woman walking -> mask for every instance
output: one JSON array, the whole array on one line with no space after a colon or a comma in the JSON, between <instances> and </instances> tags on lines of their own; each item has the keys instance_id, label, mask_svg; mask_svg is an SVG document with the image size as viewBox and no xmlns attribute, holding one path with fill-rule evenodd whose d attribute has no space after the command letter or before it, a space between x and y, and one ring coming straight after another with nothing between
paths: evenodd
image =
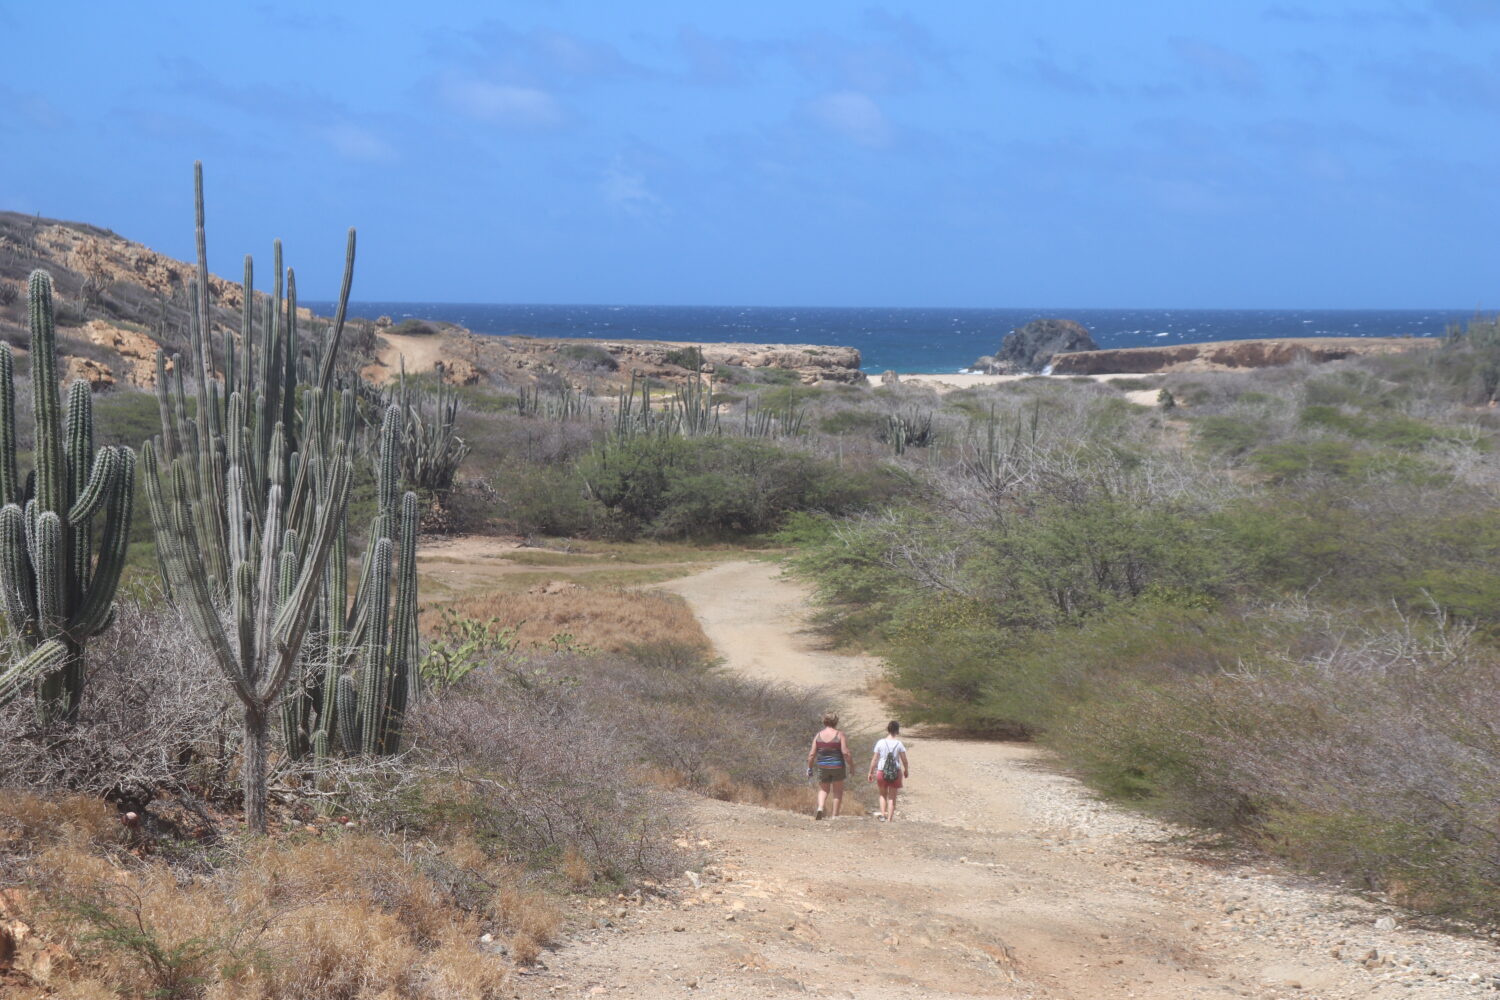
<instances>
[{"instance_id":1,"label":"woman walking","mask_svg":"<svg viewBox=\"0 0 1500 1000\"><path fill-rule=\"evenodd\" d=\"M880 799L880 821L894 821L898 793L905 778L909 777L909 762L906 748L898 736L901 724L893 719L887 726L887 735L876 743L869 770L868 779L877 782Z\"/></svg>"},{"instance_id":2,"label":"woman walking","mask_svg":"<svg viewBox=\"0 0 1500 1000\"><path fill-rule=\"evenodd\" d=\"M814 820L822 820L831 795L831 818L837 818L840 812L844 786L848 771L852 769L852 760L847 745L846 735L837 728L839 719L837 713L825 713L822 718L823 728L815 735L808 757L808 769L816 767L819 788Z\"/></svg>"}]
</instances>

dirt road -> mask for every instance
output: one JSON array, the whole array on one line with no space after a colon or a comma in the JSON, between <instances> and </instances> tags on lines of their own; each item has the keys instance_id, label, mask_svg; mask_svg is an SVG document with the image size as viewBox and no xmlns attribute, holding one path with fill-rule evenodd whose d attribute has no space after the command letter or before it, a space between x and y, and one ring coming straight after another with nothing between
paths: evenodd
<instances>
[{"instance_id":1,"label":"dirt road","mask_svg":"<svg viewBox=\"0 0 1500 1000\"><path fill-rule=\"evenodd\" d=\"M1052 772L1042 751L1016 744L941 739L906 733L914 771L896 824L882 824L854 809L836 822L815 823L809 816L681 796L687 846L702 849L710 863L671 881L666 898L621 899L595 910L591 929L545 958L545 967L518 979L519 996L924 998L969 997L1185 1000L1236 997L1493 997L1500 986L1500 950L1487 943L1404 927L1403 916L1378 905L1303 883L1275 867L1214 860L1182 844L1179 832L1097 803L1076 782ZM880 722L881 708L863 693L874 661L822 652L800 628L808 594L768 563L728 563L662 586L687 598L730 667L756 677L825 688L845 715ZM858 747L856 769L867 767L869 747Z\"/></svg>"}]
</instances>

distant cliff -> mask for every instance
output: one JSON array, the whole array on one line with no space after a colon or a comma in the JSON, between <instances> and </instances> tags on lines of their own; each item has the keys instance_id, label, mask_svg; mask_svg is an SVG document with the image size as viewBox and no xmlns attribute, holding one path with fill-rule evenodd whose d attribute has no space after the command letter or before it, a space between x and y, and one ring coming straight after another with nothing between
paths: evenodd
<instances>
[{"instance_id":1,"label":"distant cliff","mask_svg":"<svg viewBox=\"0 0 1500 1000\"><path fill-rule=\"evenodd\" d=\"M1166 346L1082 351L1058 354L1052 358L1052 373L1078 375L1196 371L1218 371L1276 366L1302 361L1323 362L1361 355L1382 354L1431 346L1439 342L1432 338L1380 338L1330 337L1227 341Z\"/></svg>"}]
</instances>

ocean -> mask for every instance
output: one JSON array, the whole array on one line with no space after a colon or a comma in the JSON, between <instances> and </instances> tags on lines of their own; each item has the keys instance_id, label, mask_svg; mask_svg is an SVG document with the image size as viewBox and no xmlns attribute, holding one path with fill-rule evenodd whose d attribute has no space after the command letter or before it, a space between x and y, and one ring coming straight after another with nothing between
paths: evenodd
<instances>
[{"instance_id":1,"label":"ocean","mask_svg":"<svg viewBox=\"0 0 1500 1000\"><path fill-rule=\"evenodd\" d=\"M691 342L809 343L851 346L860 350L866 372L942 373L963 370L981 356L994 354L1006 332L1043 316L1073 319L1087 328L1101 349L1226 340L1324 336L1440 336L1449 324L1462 324L1473 316L1473 310L1294 310L930 308L821 307L817 308L478 304L368 301L351 303L351 314L373 318L386 314L397 320L414 317L454 322L482 334L591 339L654 339ZM307 302L319 314L332 315L333 302Z\"/></svg>"}]
</instances>

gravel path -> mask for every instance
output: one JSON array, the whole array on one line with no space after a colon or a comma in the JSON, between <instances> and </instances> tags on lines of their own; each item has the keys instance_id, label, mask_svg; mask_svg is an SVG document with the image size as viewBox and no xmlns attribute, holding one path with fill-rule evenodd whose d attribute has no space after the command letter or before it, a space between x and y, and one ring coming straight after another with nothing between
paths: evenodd
<instances>
[{"instance_id":1,"label":"gravel path","mask_svg":"<svg viewBox=\"0 0 1500 1000\"><path fill-rule=\"evenodd\" d=\"M1263 859L1226 857L1197 845L1188 833L1101 803L1033 746L945 738L917 731L907 739L914 769L897 824L881 824L862 814L816 824L808 816L680 796L683 847L702 852L705 862L651 894L596 903L583 932L518 981L518 996L715 997L821 996L863 998L1015 997L1042 1000L1269 998L1494 997L1500 990L1500 948L1493 942L1410 927L1400 912L1296 877ZM837 691L843 710L873 721L882 711L865 693L875 662L818 651L800 629L808 594L768 564L732 562L663 586L687 597L730 666L752 676Z\"/></svg>"}]
</instances>

